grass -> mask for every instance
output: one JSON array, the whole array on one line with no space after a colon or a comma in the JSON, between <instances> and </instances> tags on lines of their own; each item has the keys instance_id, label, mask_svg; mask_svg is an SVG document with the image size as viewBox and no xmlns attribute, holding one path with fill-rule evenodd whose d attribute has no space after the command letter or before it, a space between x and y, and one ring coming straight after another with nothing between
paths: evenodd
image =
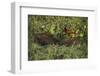
<instances>
[{"instance_id":1,"label":"grass","mask_svg":"<svg viewBox=\"0 0 100 76\"><path fill-rule=\"evenodd\" d=\"M60 59L74 59L83 58L87 58L88 57L86 46L87 48L86 44L81 44L83 45L78 44L80 45L68 46L68 47L64 45L61 46L57 45L50 45L40 46L40 45L36 43L32 43L32 47L31 45L32 49L29 50L28 55L28 57L29 55L28 60L45 60Z\"/></svg>"},{"instance_id":2,"label":"grass","mask_svg":"<svg viewBox=\"0 0 100 76\"><path fill-rule=\"evenodd\" d=\"M88 46L87 48L88 42L88 17L83 17L67 16L60 16L38 15L28 15L28 60L48 60L65 59L75 59L88 58Z\"/></svg>"}]
</instances>

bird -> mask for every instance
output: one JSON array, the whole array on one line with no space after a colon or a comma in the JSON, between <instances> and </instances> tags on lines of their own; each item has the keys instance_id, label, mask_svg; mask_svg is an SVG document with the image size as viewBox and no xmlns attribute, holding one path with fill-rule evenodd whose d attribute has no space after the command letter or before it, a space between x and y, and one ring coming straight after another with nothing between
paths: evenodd
<instances>
[{"instance_id":1,"label":"bird","mask_svg":"<svg viewBox=\"0 0 100 76\"><path fill-rule=\"evenodd\" d=\"M66 36L66 34L69 35L75 34L77 33L72 30L66 27L64 27L64 32Z\"/></svg>"}]
</instances>

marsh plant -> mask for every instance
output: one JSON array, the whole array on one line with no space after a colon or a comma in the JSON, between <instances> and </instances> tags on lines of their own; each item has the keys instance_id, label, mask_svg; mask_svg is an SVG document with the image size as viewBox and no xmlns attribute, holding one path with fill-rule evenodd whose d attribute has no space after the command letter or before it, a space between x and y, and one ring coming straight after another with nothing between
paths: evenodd
<instances>
[{"instance_id":1,"label":"marsh plant","mask_svg":"<svg viewBox=\"0 0 100 76\"><path fill-rule=\"evenodd\" d=\"M88 56L88 32L87 34L88 30L88 17L82 17L66 16L53 16L37 15L28 15L28 59L29 61L34 60L43 60L66 59L74 59L87 58Z\"/></svg>"}]
</instances>

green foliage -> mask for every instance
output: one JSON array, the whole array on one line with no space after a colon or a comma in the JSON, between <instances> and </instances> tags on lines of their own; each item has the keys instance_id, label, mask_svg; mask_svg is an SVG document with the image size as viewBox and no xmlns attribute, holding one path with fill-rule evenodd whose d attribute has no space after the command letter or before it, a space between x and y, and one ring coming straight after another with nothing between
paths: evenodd
<instances>
[{"instance_id":1,"label":"green foliage","mask_svg":"<svg viewBox=\"0 0 100 76\"><path fill-rule=\"evenodd\" d=\"M86 17L82 17L60 16L47 16L28 15L28 60L41 60L58 59L64 59L81 58L87 58L88 56L87 43L87 39L88 33L87 35L88 29L87 31L88 27L88 18ZM65 28L66 28L70 31L65 32L64 29Z\"/></svg>"},{"instance_id":2,"label":"green foliage","mask_svg":"<svg viewBox=\"0 0 100 76\"><path fill-rule=\"evenodd\" d=\"M81 45L70 46L66 47L64 44L63 46L55 45L57 46L53 45L46 45L42 47L41 46L34 43L32 46L34 49L30 50L29 53L29 60L43 60L58 59L71 59L82 58L86 58L87 56L87 51L86 44L84 44L80 46Z\"/></svg>"}]
</instances>

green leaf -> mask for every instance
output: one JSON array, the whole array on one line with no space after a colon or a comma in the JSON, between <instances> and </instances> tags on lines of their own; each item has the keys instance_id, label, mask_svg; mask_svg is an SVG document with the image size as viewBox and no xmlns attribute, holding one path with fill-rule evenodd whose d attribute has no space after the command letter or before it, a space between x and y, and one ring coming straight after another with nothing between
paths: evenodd
<instances>
[{"instance_id":1,"label":"green leaf","mask_svg":"<svg viewBox=\"0 0 100 76\"><path fill-rule=\"evenodd\" d=\"M83 35L84 34L80 33L80 37L83 37Z\"/></svg>"},{"instance_id":2,"label":"green leaf","mask_svg":"<svg viewBox=\"0 0 100 76\"><path fill-rule=\"evenodd\" d=\"M54 28L55 30L55 26L51 26L50 29L49 33L50 32L52 34L54 34L55 33Z\"/></svg>"}]
</instances>

